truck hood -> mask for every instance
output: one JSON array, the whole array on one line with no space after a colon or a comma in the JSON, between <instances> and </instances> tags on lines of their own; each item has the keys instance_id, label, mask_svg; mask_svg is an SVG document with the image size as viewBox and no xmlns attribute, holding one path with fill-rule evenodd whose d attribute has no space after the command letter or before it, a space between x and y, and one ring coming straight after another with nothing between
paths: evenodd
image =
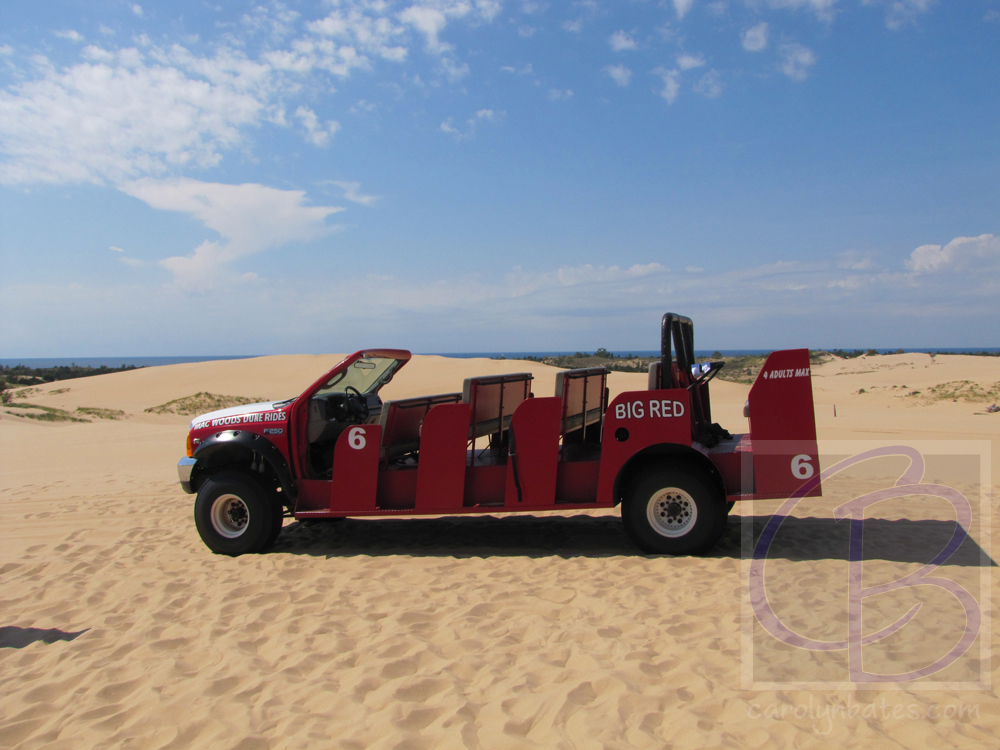
<instances>
[{"instance_id":1,"label":"truck hood","mask_svg":"<svg viewBox=\"0 0 1000 750\"><path fill-rule=\"evenodd\" d=\"M255 403L226 408L206 413L198 416L193 419L191 423L191 429L195 429L196 425L202 426L215 420L227 417L234 417L243 415L275 410L290 404L295 399L288 399L276 401Z\"/></svg>"}]
</instances>

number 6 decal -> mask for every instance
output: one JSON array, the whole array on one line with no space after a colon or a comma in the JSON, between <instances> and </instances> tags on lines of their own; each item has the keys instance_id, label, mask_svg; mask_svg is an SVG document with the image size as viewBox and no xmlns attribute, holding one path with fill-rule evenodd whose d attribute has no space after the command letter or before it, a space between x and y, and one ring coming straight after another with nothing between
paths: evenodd
<instances>
[{"instance_id":1,"label":"number 6 decal","mask_svg":"<svg viewBox=\"0 0 1000 750\"><path fill-rule=\"evenodd\" d=\"M803 479L807 479L813 476L814 472L814 468L811 463L812 458L806 454L795 455L791 462L791 471L796 478Z\"/></svg>"},{"instance_id":2,"label":"number 6 decal","mask_svg":"<svg viewBox=\"0 0 1000 750\"><path fill-rule=\"evenodd\" d=\"M352 449L361 450L365 448L366 444L365 430L361 427L354 427L349 431L348 438L348 443ZM810 467L810 476L812 472Z\"/></svg>"}]
</instances>

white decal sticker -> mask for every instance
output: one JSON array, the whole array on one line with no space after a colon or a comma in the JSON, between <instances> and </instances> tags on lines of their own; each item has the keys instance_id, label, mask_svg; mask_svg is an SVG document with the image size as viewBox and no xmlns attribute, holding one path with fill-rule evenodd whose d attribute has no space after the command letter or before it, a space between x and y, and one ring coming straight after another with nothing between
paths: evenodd
<instances>
[{"instance_id":1,"label":"white decal sticker","mask_svg":"<svg viewBox=\"0 0 1000 750\"><path fill-rule=\"evenodd\" d=\"M366 444L365 430L361 427L354 427L349 431L348 438L348 443L352 449L361 450L365 448Z\"/></svg>"},{"instance_id":2,"label":"white decal sticker","mask_svg":"<svg viewBox=\"0 0 1000 750\"><path fill-rule=\"evenodd\" d=\"M796 478L803 479L808 479L814 475L814 468L811 463L812 458L806 454L795 455L791 462L791 471Z\"/></svg>"},{"instance_id":3,"label":"white decal sticker","mask_svg":"<svg viewBox=\"0 0 1000 750\"><path fill-rule=\"evenodd\" d=\"M620 420L629 419L641 419L647 416L661 418L682 417L685 413L684 403L673 400L665 399L663 400L650 400L648 406L642 401L620 403L615 405L615 418Z\"/></svg>"},{"instance_id":4,"label":"white decal sticker","mask_svg":"<svg viewBox=\"0 0 1000 750\"><path fill-rule=\"evenodd\" d=\"M796 377L809 377L811 374L810 367L804 368L794 368L777 370L765 371L762 373L763 379L768 380L780 379Z\"/></svg>"}]
</instances>

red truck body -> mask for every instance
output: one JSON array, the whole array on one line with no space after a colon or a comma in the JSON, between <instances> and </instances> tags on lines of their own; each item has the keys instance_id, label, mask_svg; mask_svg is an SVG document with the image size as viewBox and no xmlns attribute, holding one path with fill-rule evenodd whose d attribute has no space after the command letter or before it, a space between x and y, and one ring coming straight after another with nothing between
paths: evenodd
<instances>
[{"instance_id":1,"label":"red truck body","mask_svg":"<svg viewBox=\"0 0 1000 750\"><path fill-rule=\"evenodd\" d=\"M381 403L377 393L412 357L405 350L362 350L349 355L293 401L219 412L194 420L189 437L189 456L180 477L187 491L197 491L220 469L232 473L249 460L250 473L297 520L364 516L556 511L614 507L628 497L641 477L667 464L699 480L731 508L735 501L821 494L808 349L777 351L770 355L751 389L746 409L751 432L732 436L712 422L708 382L722 364L695 365L690 320L670 314L664 317L661 361L650 367L649 389L621 393L608 403L607 372L603 367L559 372L554 394L532 393L532 377L528 372L466 379L462 392ZM337 386L352 377L367 388Z\"/></svg>"}]
</instances>

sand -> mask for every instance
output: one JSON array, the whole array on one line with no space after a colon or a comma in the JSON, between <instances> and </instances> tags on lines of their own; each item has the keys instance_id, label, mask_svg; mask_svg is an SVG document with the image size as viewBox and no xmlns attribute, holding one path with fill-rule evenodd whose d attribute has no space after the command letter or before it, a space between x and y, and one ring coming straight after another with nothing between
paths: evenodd
<instances>
[{"instance_id":1,"label":"sand","mask_svg":"<svg viewBox=\"0 0 1000 750\"><path fill-rule=\"evenodd\" d=\"M640 555L621 529L618 510L472 518L362 519L308 526L289 520L272 552L233 559L213 555L200 543L191 516L192 498L179 490L175 472L190 418L143 410L198 392L279 399L297 395L340 356L274 357L162 367L44 385L31 402L71 410L82 407L122 410L124 419L45 424L0 412L0 748L428 748L991 747L1000 731L999 660L989 658L997 637L985 622L970 654L933 677L888 691L844 685L845 653L807 651L768 640L747 608L751 543L779 503L759 503L738 509L720 546L706 558L659 558ZM978 464L946 457L947 446L985 451L984 468L1000 465L1000 414L985 414L985 403L925 399L929 388L965 379L987 388L1000 379L1000 359L957 356L895 355L833 362L813 368L821 450L835 458L860 445L924 441L930 475L965 492L979 509ZM824 497L800 502L771 552L767 597L784 622L816 638L846 637L847 528L831 520L833 507L886 484L908 462L887 458L828 481ZM956 598L940 587L926 585L874 599L865 613L866 632L891 623L917 601L924 607L900 634L867 649L864 668L881 673L929 664L960 637L966 617ZM866 575L887 581L915 571L954 529L952 507L931 498L889 500L866 526ZM459 390L464 376L531 370L536 395L551 394L556 370L536 363L416 357L384 391L387 399ZM973 520L970 539L938 574L971 592L982 615L993 616L998 568L977 565L989 544L993 510ZM742 409L749 387L717 381L712 387L715 418L734 432L747 430ZM645 376L613 373L611 392L645 387Z\"/></svg>"}]
</instances>

